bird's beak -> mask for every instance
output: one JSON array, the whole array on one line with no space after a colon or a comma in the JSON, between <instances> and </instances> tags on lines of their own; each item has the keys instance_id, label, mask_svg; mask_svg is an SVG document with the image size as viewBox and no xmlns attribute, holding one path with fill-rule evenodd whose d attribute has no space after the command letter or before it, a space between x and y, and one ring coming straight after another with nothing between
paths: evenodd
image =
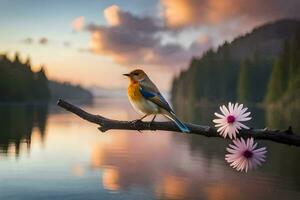
<instances>
[{"instance_id":1,"label":"bird's beak","mask_svg":"<svg viewBox=\"0 0 300 200\"><path fill-rule=\"evenodd\" d=\"M130 74L122 74L125 76L130 77Z\"/></svg>"}]
</instances>

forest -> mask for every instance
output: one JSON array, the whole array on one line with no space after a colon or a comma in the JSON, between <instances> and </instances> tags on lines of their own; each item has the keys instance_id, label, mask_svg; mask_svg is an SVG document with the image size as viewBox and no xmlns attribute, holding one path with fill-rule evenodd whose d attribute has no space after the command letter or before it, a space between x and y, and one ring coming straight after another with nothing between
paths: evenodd
<instances>
[{"instance_id":1,"label":"forest","mask_svg":"<svg viewBox=\"0 0 300 200\"><path fill-rule=\"evenodd\" d=\"M5 54L0 56L0 89L1 93L0 100L1 102L18 101L16 102L43 101L48 101L50 98L50 91L48 87L48 81L43 67L41 67L39 71L35 72L31 69L30 59L27 59L23 64L21 61L17 52L14 59L10 60Z\"/></svg>"},{"instance_id":2,"label":"forest","mask_svg":"<svg viewBox=\"0 0 300 200\"><path fill-rule=\"evenodd\" d=\"M172 90L172 100L175 107L179 107L182 103L195 105L205 103L215 103L233 101L255 105L257 104L280 105L286 104L299 106L300 78L300 21L294 20L283 20L256 28L252 32L237 38L230 43L226 42L221 46L215 50L209 50L200 58L193 58L187 70L182 72L179 76L174 79Z\"/></svg>"},{"instance_id":3,"label":"forest","mask_svg":"<svg viewBox=\"0 0 300 200\"><path fill-rule=\"evenodd\" d=\"M73 85L69 83L62 83L55 81L49 80L46 75L45 70L43 66L36 72L32 70L31 62L29 57L25 62L22 62L18 53L16 53L13 59L9 59L7 55L5 54L0 55L0 102L20 102L33 103L48 102L52 100L56 102L58 98L64 98L68 99L72 98L76 100L90 100L93 98L92 93L78 85Z\"/></svg>"}]
</instances>

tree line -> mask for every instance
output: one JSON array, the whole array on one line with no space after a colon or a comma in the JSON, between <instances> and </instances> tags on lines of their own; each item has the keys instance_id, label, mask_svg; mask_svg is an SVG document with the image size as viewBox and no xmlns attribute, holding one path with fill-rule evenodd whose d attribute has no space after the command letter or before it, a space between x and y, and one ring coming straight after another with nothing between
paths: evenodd
<instances>
[{"instance_id":1,"label":"tree line","mask_svg":"<svg viewBox=\"0 0 300 200\"><path fill-rule=\"evenodd\" d=\"M46 101L50 99L50 91L48 87L48 80L46 76L44 68L42 67L36 72L33 71L31 65L29 57L25 62L21 62L20 58L18 53L16 53L14 59L9 59L6 54L0 55L0 92L1 90L0 100L1 102L18 101L16 102L35 101Z\"/></svg>"},{"instance_id":2,"label":"tree line","mask_svg":"<svg viewBox=\"0 0 300 200\"><path fill-rule=\"evenodd\" d=\"M266 101L270 103L281 103L285 104L292 103L299 103L300 97L300 31L294 38L290 40L285 42L283 49L280 55L274 62L272 70L271 77L268 83L268 87L266 97Z\"/></svg>"},{"instance_id":3,"label":"tree line","mask_svg":"<svg viewBox=\"0 0 300 200\"><path fill-rule=\"evenodd\" d=\"M284 41L281 49L276 57L267 57L255 51L248 57L241 60L233 59L235 51L230 51L231 44L227 42L216 50L209 50L200 58L193 58L188 69L180 74L178 78L173 79L172 98L175 108L183 104L187 104L215 103L232 101L233 102L237 101L250 104L290 104L299 105L300 95L300 30L291 38Z\"/></svg>"},{"instance_id":4,"label":"tree line","mask_svg":"<svg viewBox=\"0 0 300 200\"><path fill-rule=\"evenodd\" d=\"M93 96L91 92L83 88L79 85L75 85L65 82L60 82L48 80L43 65L36 73L32 69L31 63L29 58L24 62L21 61L18 53L16 53L13 59L9 59L6 54L0 55L0 102L25 102L30 103L43 102L47 102L51 100L55 101L59 98L78 100L88 102L92 100Z\"/></svg>"}]
</instances>

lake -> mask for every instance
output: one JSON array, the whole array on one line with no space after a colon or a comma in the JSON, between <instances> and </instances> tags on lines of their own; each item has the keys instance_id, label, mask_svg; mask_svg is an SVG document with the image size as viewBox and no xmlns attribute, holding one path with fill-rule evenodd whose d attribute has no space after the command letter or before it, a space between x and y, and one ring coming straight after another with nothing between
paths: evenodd
<instances>
[{"instance_id":1,"label":"lake","mask_svg":"<svg viewBox=\"0 0 300 200\"><path fill-rule=\"evenodd\" d=\"M229 141L219 138L207 138L201 136L159 131L154 132L146 131L139 133L135 131L109 131L105 133L98 132L96 124L90 124L54 105L27 106L23 105L1 105L0 110L0 199L52 199L101 199L112 200L123 199L127 200L174 199L234 200L241 199L300 199L300 148L264 141L259 141L260 145L264 145L268 147L267 160L259 169L244 173L238 172L231 168L224 160L225 150ZM104 98L95 100L93 104L80 106L90 112L117 119L132 120L138 117L126 100ZM257 128L268 126L272 128L286 128L287 124L293 125L299 134L299 111L291 115L278 111L253 108L253 119L250 125ZM214 107L208 108L199 107L180 114L182 118L200 124L210 124L214 112L218 110Z\"/></svg>"}]
</instances>

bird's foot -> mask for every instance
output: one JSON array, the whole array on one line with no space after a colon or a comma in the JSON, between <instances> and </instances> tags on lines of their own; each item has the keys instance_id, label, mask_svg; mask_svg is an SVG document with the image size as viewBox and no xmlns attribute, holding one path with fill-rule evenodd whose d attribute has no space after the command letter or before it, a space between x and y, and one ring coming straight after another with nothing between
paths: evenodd
<instances>
[{"instance_id":1,"label":"bird's foot","mask_svg":"<svg viewBox=\"0 0 300 200\"><path fill-rule=\"evenodd\" d=\"M138 126L138 124L142 123L142 120L141 119L138 119L134 120L130 122L134 127L137 131L141 132L141 131Z\"/></svg>"},{"instance_id":2,"label":"bird's foot","mask_svg":"<svg viewBox=\"0 0 300 200\"><path fill-rule=\"evenodd\" d=\"M153 121L151 121L147 123L148 128L151 129L152 125L153 125Z\"/></svg>"},{"instance_id":3,"label":"bird's foot","mask_svg":"<svg viewBox=\"0 0 300 200\"><path fill-rule=\"evenodd\" d=\"M142 120L138 119L130 121L131 124L135 124L142 123Z\"/></svg>"},{"instance_id":4,"label":"bird's foot","mask_svg":"<svg viewBox=\"0 0 300 200\"><path fill-rule=\"evenodd\" d=\"M151 129L151 127L156 117L156 115L154 115L154 116L150 122L148 124L148 128Z\"/></svg>"}]
</instances>

